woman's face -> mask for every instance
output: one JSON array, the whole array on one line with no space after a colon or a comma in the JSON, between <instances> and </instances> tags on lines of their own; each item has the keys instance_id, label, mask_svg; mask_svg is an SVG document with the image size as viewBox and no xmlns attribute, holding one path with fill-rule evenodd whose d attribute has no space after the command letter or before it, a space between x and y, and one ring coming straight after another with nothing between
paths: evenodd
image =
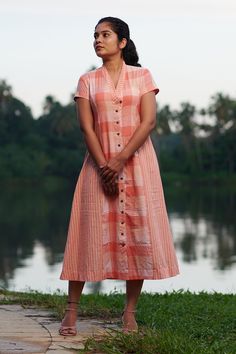
<instances>
[{"instance_id":1,"label":"woman's face","mask_svg":"<svg viewBox=\"0 0 236 354\"><path fill-rule=\"evenodd\" d=\"M98 24L95 29L94 36L94 48L96 53L98 57L105 58L117 55L121 55L121 52L124 47L126 43L126 38L119 42L117 34L113 31L110 24L106 22L105 22Z\"/></svg>"}]
</instances>

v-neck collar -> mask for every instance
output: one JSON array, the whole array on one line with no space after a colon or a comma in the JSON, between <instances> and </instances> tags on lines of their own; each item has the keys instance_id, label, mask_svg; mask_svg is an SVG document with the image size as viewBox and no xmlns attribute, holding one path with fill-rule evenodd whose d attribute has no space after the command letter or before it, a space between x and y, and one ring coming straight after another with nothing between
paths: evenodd
<instances>
[{"instance_id":1,"label":"v-neck collar","mask_svg":"<svg viewBox=\"0 0 236 354\"><path fill-rule=\"evenodd\" d=\"M125 76L126 66L125 61L123 61L122 67L120 72L116 87L115 86L113 81L105 65L102 66L103 71L106 79L112 91L116 94L120 93L123 86L123 84Z\"/></svg>"}]
</instances>

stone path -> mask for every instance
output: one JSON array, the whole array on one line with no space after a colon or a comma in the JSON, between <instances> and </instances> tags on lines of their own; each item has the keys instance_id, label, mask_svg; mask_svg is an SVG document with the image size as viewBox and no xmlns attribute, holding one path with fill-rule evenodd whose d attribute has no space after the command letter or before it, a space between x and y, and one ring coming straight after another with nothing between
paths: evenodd
<instances>
[{"instance_id":1,"label":"stone path","mask_svg":"<svg viewBox=\"0 0 236 354\"><path fill-rule=\"evenodd\" d=\"M0 354L36 353L39 354L69 354L78 352L78 349L83 349L84 347L83 342L90 336L99 336L107 334L110 329L119 329L117 324L100 321L92 319L80 319L77 323L78 332L77 336L71 337L63 337L58 334L59 322L55 320L50 312L39 309L25 309L19 305L0 305Z\"/></svg>"}]
</instances>

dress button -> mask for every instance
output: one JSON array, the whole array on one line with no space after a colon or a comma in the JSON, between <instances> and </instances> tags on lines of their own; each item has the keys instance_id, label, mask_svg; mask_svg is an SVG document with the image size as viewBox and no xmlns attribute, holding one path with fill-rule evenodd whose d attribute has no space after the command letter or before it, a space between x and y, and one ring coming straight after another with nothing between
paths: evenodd
<instances>
[{"instance_id":1,"label":"dress button","mask_svg":"<svg viewBox=\"0 0 236 354\"><path fill-rule=\"evenodd\" d=\"M115 112L118 112L118 110L115 110Z\"/></svg>"},{"instance_id":2,"label":"dress button","mask_svg":"<svg viewBox=\"0 0 236 354\"><path fill-rule=\"evenodd\" d=\"M124 224L124 221L122 221L121 224Z\"/></svg>"},{"instance_id":3,"label":"dress button","mask_svg":"<svg viewBox=\"0 0 236 354\"><path fill-rule=\"evenodd\" d=\"M123 200L120 200L121 203L123 203Z\"/></svg>"},{"instance_id":4,"label":"dress button","mask_svg":"<svg viewBox=\"0 0 236 354\"><path fill-rule=\"evenodd\" d=\"M123 231L121 234L122 235L124 235Z\"/></svg>"},{"instance_id":5,"label":"dress button","mask_svg":"<svg viewBox=\"0 0 236 354\"><path fill-rule=\"evenodd\" d=\"M118 148L119 147L122 145L118 144Z\"/></svg>"},{"instance_id":6,"label":"dress button","mask_svg":"<svg viewBox=\"0 0 236 354\"><path fill-rule=\"evenodd\" d=\"M123 177L120 177L121 180L123 180Z\"/></svg>"},{"instance_id":7,"label":"dress button","mask_svg":"<svg viewBox=\"0 0 236 354\"><path fill-rule=\"evenodd\" d=\"M117 134L118 135L120 135L119 131Z\"/></svg>"},{"instance_id":8,"label":"dress button","mask_svg":"<svg viewBox=\"0 0 236 354\"><path fill-rule=\"evenodd\" d=\"M124 211L122 209L121 213L124 214Z\"/></svg>"},{"instance_id":9,"label":"dress button","mask_svg":"<svg viewBox=\"0 0 236 354\"><path fill-rule=\"evenodd\" d=\"M119 121L116 121L116 124L119 124Z\"/></svg>"},{"instance_id":10,"label":"dress button","mask_svg":"<svg viewBox=\"0 0 236 354\"><path fill-rule=\"evenodd\" d=\"M120 100L119 102L121 105L122 101L122 100Z\"/></svg>"},{"instance_id":11,"label":"dress button","mask_svg":"<svg viewBox=\"0 0 236 354\"><path fill-rule=\"evenodd\" d=\"M121 189L121 192L123 192L123 189Z\"/></svg>"}]
</instances>

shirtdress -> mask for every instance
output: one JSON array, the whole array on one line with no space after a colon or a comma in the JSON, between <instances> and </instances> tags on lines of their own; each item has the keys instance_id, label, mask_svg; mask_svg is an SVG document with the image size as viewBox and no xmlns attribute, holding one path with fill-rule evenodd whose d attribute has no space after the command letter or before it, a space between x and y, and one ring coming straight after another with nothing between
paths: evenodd
<instances>
[{"instance_id":1,"label":"shirtdress","mask_svg":"<svg viewBox=\"0 0 236 354\"><path fill-rule=\"evenodd\" d=\"M171 277L179 274L179 270L166 208L157 157L149 135L144 143L127 161L118 176L119 195L115 198L106 195L103 191L97 166L87 150L74 192L63 265L60 279L64 280L85 281L99 281L105 279L121 279L125 280L142 279L159 279ZM159 91L148 69L126 65L124 61L116 88L105 66L89 72L80 77L74 99L82 97L90 101L94 119L94 128L99 140L107 161L120 152L130 139L140 122L140 101L143 94L154 90L156 95Z\"/></svg>"}]
</instances>

